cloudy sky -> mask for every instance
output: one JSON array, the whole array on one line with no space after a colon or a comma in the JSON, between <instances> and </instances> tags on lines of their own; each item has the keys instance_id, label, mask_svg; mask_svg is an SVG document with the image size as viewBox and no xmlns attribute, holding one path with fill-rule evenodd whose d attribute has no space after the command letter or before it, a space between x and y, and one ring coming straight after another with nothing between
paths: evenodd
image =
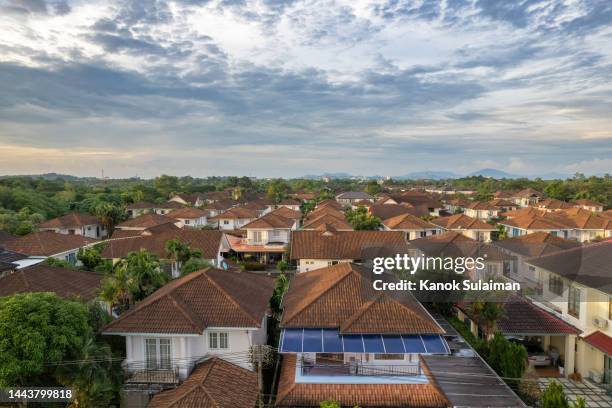
<instances>
[{"instance_id":1,"label":"cloudy sky","mask_svg":"<svg viewBox=\"0 0 612 408\"><path fill-rule=\"evenodd\" d=\"M357 174L399 175L415 171L442 170L465 173L489 166L517 174L612 172L612 0L448 0L444 1L390 0L130 0L0 0L0 174L55 172L85 175L131 176L152 177L162 173L199 176L215 175L292 176L342 171Z\"/></svg>"}]
</instances>

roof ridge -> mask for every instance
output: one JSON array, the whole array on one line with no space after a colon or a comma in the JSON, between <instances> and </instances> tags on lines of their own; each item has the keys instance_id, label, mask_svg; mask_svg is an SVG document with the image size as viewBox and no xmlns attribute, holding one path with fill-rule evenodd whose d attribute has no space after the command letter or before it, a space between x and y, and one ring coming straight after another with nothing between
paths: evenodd
<instances>
[{"instance_id":1,"label":"roof ridge","mask_svg":"<svg viewBox=\"0 0 612 408\"><path fill-rule=\"evenodd\" d=\"M339 283L345 279L354 272L357 273L353 269L353 263L348 263L349 267L348 271L344 273L344 275L337 279L333 284L329 286L322 292L316 297L306 304L292 315L293 316L288 317L285 323L287 323L296 317L301 313L308 307L312 305L313 303L339 284ZM342 265L346 263L341 263L337 265Z\"/></svg>"},{"instance_id":2,"label":"roof ridge","mask_svg":"<svg viewBox=\"0 0 612 408\"><path fill-rule=\"evenodd\" d=\"M214 287L218 289L222 294L244 314L248 316L250 320L254 322L257 327L260 323L248 312L226 291L210 276L206 273L203 273L206 277ZM206 272L211 269L210 267L203 271ZM227 273L233 273L232 271Z\"/></svg>"},{"instance_id":3,"label":"roof ridge","mask_svg":"<svg viewBox=\"0 0 612 408\"><path fill-rule=\"evenodd\" d=\"M204 324L199 324L195 320L193 316L191 316L192 312L194 314L193 310L185 310L189 307L183 301L174 295L173 291L172 291L166 295L186 318L198 329L200 329L199 325L200 326L204 326ZM205 327L201 327L202 331L203 331Z\"/></svg>"},{"instance_id":4,"label":"roof ridge","mask_svg":"<svg viewBox=\"0 0 612 408\"><path fill-rule=\"evenodd\" d=\"M347 329L354 323L368 310L375 304L377 300L383 297L383 293L378 293L380 294L376 294L375 298L371 300L366 301L361 307L359 307L357 311L350 316L348 318L339 328L340 333L344 332Z\"/></svg>"}]
</instances>

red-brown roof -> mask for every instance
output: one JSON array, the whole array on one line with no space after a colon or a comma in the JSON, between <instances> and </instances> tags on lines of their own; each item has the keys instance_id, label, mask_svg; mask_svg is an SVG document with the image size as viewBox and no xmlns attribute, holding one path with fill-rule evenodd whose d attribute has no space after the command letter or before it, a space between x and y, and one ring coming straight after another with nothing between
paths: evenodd
<instances>
[{"instance_id":1,"label":"red-brown roof","mask_svg":"<svg viewBox=\"0 0 612 408\"><path fill-rule=\"evenodd\" d=\"M213 357L197 365L189 377L180 385L176 388L156 394L146 407L150 408L254 408L258 397L258 382L256 373L216 357ZM231 387L231 392L228 392L228 387Z\"/></svg>"},{"instance_id":2,"label":"red-brown roof","mask_svg":"<svg viewBox=\"0 0 612 408\"><path fill-rule=\"evenodd\" d=\"M207 268L187 275L170 282L139 303L133 308L105 327L104 333L156 333L201 334L208 327L230 327L259 328L268 308L268 303L274 287L274 281L268 277L247 272L238 272Z\"/></svg>"},{"instance_id":3,"label":"red-brown roof","mask_svg":"<svg viewBox=\"0 0 612 408\"><path fill-rule=\"evenodd\" d=\"M184 208L175 209L166 214L167 217L175 219L196 219L207 216L207 212L197 208L189 207L182 207Z\"/></svg>"},{"instance_id":4,"label":"red-brown roof","mask_svg":"<svg viewBox=\"0 0 612 408\"><path fill-rule=\"evenodd\" d=\"M9 242L4 244L5 248L13 251L25 254L29 256L50 256L83 247L89 244L97 242L97 240L92 238L87 238L80 235L64 234L57 233L50 231L42 231L28 234L17 238Z\"/></svg>"},{"instance_id":5,"label":"red-brown roof","mask_svg":"<svg viewBox=\"0 0 612 408\"><path fill-rule=\"evenodd\" d=\"M425 254L432 257L444 256L451 257L483 256L487 258L487 261L500 261L510 259L510 257L506 255L499 249L489 244L480 242L467 237L459 232L453 231L449 231L444 233L429 236L410 241L409 245L420 250Z\"/></svg>"},{"instance_id":6,"label":"red-brown roof","mask_svg":"<svg viewBox=\"0 0 612 408\"><path fill-rule=\"evenodd\" d=\"M63 298L74 297L80 297L85 300L90 300L95 297L99 289L102 278L102 274L73 269L51 266L44 264L39 264L33 266L17 270L10 274L0 278L0 296L8 296L19 293L38 292L52 292Z\"/></svg>"},{"instance_id":7,"label":"red-brown roof","mask_svg":"<svg viewBox=\"0 0 612 408\"><path fill-rule=\"evenodd\" d=\"M147 213L131 219L129 219L117 225L116 228L120 229L123 228L144 229L163 224L176 222L175 220L164 215L153 213Z\"/></svg>"},{"instance_id":8,"label":"red-brown roof","mask_svg":"<svg viewBox=\"0 0 612 408\"><path fill-rule=\"evenodd\" d=\"M410 292L400 293L378 292L374 290L370 278L372 270L350 263L341 263L333 266L297 274L292 280L288 291L283 298L283 314L280 326L287 328L338 328L341 333L407 334L411 333L424 334L430 333L435 334L444 333L442 329Z\"/></svg>"},{"instance_id":9,"label":"red-brown roof","mask_svg":"<svg viewBox=\"0 0 612 408\"><path fill-rule=\"evenodd\" d=\"M291 229L295 223L295 219L290 219L273 213L269 213L243 226L242 229L271 229L275 228L280 229Z\"/></svg>"},{"instance_id":10,"label":"red-brown roof","mask_svg":"<svg viewBox=\"0 0 612 408\"><path fill-rule=\"evenodd\" d=\"M603 352L609 355L612 355L612 338L604 333L600 331L596 331L584 337L584 341Z\"/></svg>"},{"instance_id":11,"label":"red-brown roof","mask_svg":"<svg viewBox=\"0 0 612 408\"><path fill-rule=\"evenodd\" d=\"M302 215L301 211L299 211L293 210L287 207L282 206L277 209L272 211L271 214L273 214L281 216L285 218L294 219L292 220L297 220L301 219Z\"/></svg>"},{"instance_id":12,"label":"red-brown roof","mask_svg":"<svg viewBox=\"0 0 612 408\"><path fill-rule=\"evenodd\" d=\"M567 240L546 232L539 231L517 237L509 238L494 242L493 245L518 254L529 257L538 256L549 254L562 250L573 248L582 246L576 241Z\"/></svg>"},{"instance_id":13,"label":"red-brown roof","mask_svg":"<svg viewBox=\"0 0 612 408\"><path fill-rule=\"evenodd\" d=\"M291 243L291 259L340 259L363 260L379 256L393 256L398 253L407 253L408 245L403 232L399 231L330 231L302 230L292 232Z\"/></svg>"},{"instance_id":14,"label":"red-brown roof","mask_svg":"<svg viewBox=\"0 0 612 408\"><path fill-rule=\"evenodd\" d=\"M211 220L230 219L254 219L258 217L258 213L254 210L242 207L234 207L216 216L211 218Z\"/></svg>"},{"instance_id":15,"label":"red-brown roof","mask_svg":"<svg viewBox=\"0 0 612 408\"><path fill-rule=\"evenodd\" d=\"M279 381L276 401L276 405L280 407L318 407L321 401L332 399L338 401L342 407L379 407L428 408L445 407L450 406L443 394L433 384L349 384L295 383L296 361L296 355L284 355Z\"/></svg>"},{"instance_id":16,"label":"red-brown roof","mask_svg":"<svg viewBox=\"0 0 612 408\"><path fill-rule=\"evenodd\" d=\"M103 258L115 259L127 256L131 252L137 252L141 250L145 250L156 255L161 259L168 259L166 244L169 240L177 239L184 243L189 243L192 250L201 250L203 259L216 259L223 239L223 232L218 230L178 229L165 231L156 233L144 233L135 237L113 240L109 241L101 254Z\"/></svg>"},{"instance_id":17,"label":"red-brown roof","mask_svg":"<svg viewBox=\"0 0 612 408\"><path fill-rule=\"evenodd\" d=\"M352 225L347 222L344 217L338 217L332 214L323 214L315 218L310 218L303 224L302 228L306 230L317 229L322 225L328 225L332 226L335 230L353 230Z\"/></svg>"},{"instance_id":18,"label":"red-brown roof","mask_svg":"<svg viewBox=\"0 0 612 408\"><path fill-rule=\"evenodd\" d=\"M48 228L59 228L82 227L88 225L95 225L100 223L98 219L94 216L88 214L82 213L77 213L73 212L62 216L48 220L40 224L39 227L43 229Z\"/></svg>"},{"instance_id":19,"label":"red-brown roof","mask_svg":"<svg viewBox=\"0 0 612 408\"><path fill-rule=\"evenodd\" d=\"M437 229L438 226L410 214L402 214L397 216L390 218L384 221L383 224L390 229L395 230L414 230L433 229Z\"/></svg>"},{"instance_id":20,"label":"red-brown roof","mask_svg":"<svg viewBox=\"0 0 612 408\"><path fill-rule=\"evenodd\" d=\"M583 206L590 206L603 207L603 204L589 199L578 199L573 202L573 204Z\"/></svg>"},{"instance_id":21,"label":"red-brown roof","mask_svg":"<svg viewBox=\"0 0 612 408\"><path fill-rule=\"evenodd\" d=\"M497 229L495 227L480 220L463 214L457 214L452 216L436 218L430 222L444 228L448 230L484 230L493 231Z\"/></svg>"}]
</instances>

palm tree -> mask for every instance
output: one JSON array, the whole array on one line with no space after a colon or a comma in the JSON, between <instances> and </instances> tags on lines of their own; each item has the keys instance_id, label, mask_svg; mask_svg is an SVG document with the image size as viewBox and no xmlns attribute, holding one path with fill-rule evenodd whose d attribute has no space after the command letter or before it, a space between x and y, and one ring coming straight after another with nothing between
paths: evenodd
<instances>
[{"instance_id":1,"label":"palm tree","mask_svg":"<svg viewBox=\"0 0 612 408\"><path fill-rule=\"evenodd\" d=\"M129 276L127 269L123 268L115 268L108 274L107 274L102 283L99 297L110 305L110 313L112 314L114 308L119 305L122 311L131 303L132 297L131 295L134 290L135 283L133 277Z\"/></svg>"},{"instance_id":2,"label":"palm tree","mask_svg":"<svg viewBox=\"0 0 612 408\"><path fill-rule=\"evenodd\" d=\"M476 321L484 324L484 329L486 340L493 336L496 323L499 319L503 317L505 313L502 304L497 302L481 301L480 300L472 303L470 307Z\"/></svg>"},{"instance_id":3,"label":"palm tree","mask_svg":"<svg viewBox=\"0 0 612 408\"><path fill-rule=\"evenodd\" d=\"M169 258L175 262L177 267L177 271L181 271L184 264L191 259L195 258L199 259L203 256L200 250L191 250L190 246L190 242L183 243L178 239L175 238L166 242L166 250Z\"/></svg>"},{"instance_id":4,"label":"palm tree","mask_svg":"<svg viewBox=\"0 0 612 408\"><path fill-rule=\"evenodd\" d=\"M108 232L109 236L112 233L115 227L119 222L123 220L125 214L123 209L111 203L106 202L100 204L95 207L95 214L100 220Z\"/></svg>"},{"instance_id":5,"label":"palm tree","mask_svg":"<svg viewBox=\"0 0 612 408\"><path fill-rule=\"evenodd\" d=\"M130 286L132 295L134 301L139 301L143 299L154 292L168 281L168 276L161 270L159 261L156 256L144 250L136 252L131 252L125 257L120 260L114 267L121 275L126 274L132 283Z\"/></svg>"}]
</instances>

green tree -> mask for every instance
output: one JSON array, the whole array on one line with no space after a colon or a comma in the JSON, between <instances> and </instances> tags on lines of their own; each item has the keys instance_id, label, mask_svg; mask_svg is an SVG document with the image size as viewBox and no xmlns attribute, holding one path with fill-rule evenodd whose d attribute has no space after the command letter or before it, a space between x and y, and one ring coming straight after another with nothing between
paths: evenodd
<instances>
[{"instance_id":1,"label":"green tree","mask_svg":"<svg viewBox=\"0 0 612 408\"><path fill-rule=\"evenodd\" d=\"M281 273L277 278L275 288L273 292L272 296L270 300L270 306L273 313L277 318L280 317L281 311L281 307L282 299L287 290L289 286L289 282L285 274Z\"/></svg>"},{"instance_id":2,"label":"green tree","mask_svg":"<svg viewBox=\"0 0 612 408\"><path fill-rule=\"evenodd\" d=\"M211 263L200 258L191 258L185 262L182 266L181 271L181 277L194 272L204 269L214 266Z\"/></svg>"},{"instance_id":3,"label":"green tree","mask_svg":"<svg viewBox=\"0 0 612 408\"><path fill-rule=\"evenodd\" d=\"M352 225L353 229L358 230L377 230L381 228L382 224L380 218L379 218L368 213L368 210L364 206L360 206L355 209L350 209L346 211L346 218L348 222Z\"/></svg>"},{"instance_id":4,"label":"green tree","mask_svg":"<svg viewBox=\"0 0 612 408\"><path fill-rule=\"evenodd\" d=\"M569 402L564 392L563 386L556 381L552 381L548 386L542 393L541 397L541 401L540 408L569 408Z\"/></svg>"},{"instance_id":5,"label":"green tree","mask_svg":"<svg viewBox=\"0 0 612 408\"><path fill-rule=\"evenodd\" d=\"M97 205L94 210L95 214L100 220L102 224L111 235L114 230L115 226L125 218L125 214L124 210L120 207L111 203L105 202Z\"/></svg>"},{"instance_id":6,"label":"green tree","mask_svg":"<svg viewBox=\"0 0 612 408\"><path fill-rule=\"evenodd\" d=\"M96 267L102 263L102 259L100 251L96 246L89 246L91 247L80 248L77 254L77 259L83 263L84 267L88 270L93 271Z\"/></svg>"},{"instance_id":7,"label":"green tree","mask_svg":"<svg viewBox=\"0 0 612 408\"><path fill-rule=\"evenodd\" d=\"M138 302L154 292L162 286L168 281L168 275L161 270L158 258L154 255L146 251L142 250L137 252L131 252L125 257L119 260L115 266L114 271L127 275L131 284L128 285L133 301Z\"/></svg>"},{"instance_id":8,"label":"green tree","mask_svg":"<svg viewBox=\"0 0 612 408\"><path fill-rule=\"evenodd\" d=\"M155 188L159 193L162 196L167 199L169 198L171 194L178 192L179 188L179 181L177 177L173 176L165 175L161 175L154 180L154 184Z\"/></svg>"},{"instance_id":9,"label":"green tree","mask_svg":"<svg viewBox=\"0 0 612 408\"><path fill-rule=\"evenodd\" d=\"M182 242L178 239L173 239L166 242L165 246L168 257L175 262L179 271L182 271L183 265L191 259L201 259L203 253L199 250L192 250L190 247L190 242Z\"/></svg>"},{"instance_id":10,"label":"green tree","mask_svg":"<svg viewBox=\"0 0 612 408\"><path fill-rule=\"evenodd\" d=\"M341 406L337 401L333 400L326 400L321 402L320 403L320 408L341 408Z\"/></svg>"},{"instance_id":11,"label":"green tree","mask_svg":"<svg viewBox=\"0 0 612 408\"><path fill-rule=\"evenodd\" d=\"M494 331L496 322L502 317L504 316L504 309L502 304L498 302L494 302L477 300L472 303L470 307L472 313L477 322L484 324L484 332L487 339L491 337Z\"/></svg>"},{"instance_id":12,"label":"green tree","mask_svg":"<svg viewBox=\"0 0 612 408\"><path fill-rule=\"evenodd\" d=\"M374 180L370 180L366 185L365 190L365 192L373 196L374 196L378 194L383 191L383 187L378 182Z\"/></svg>"},{"instance_id":13,"label":"green tree","mask_svg":"<svg viewBox=\"0 0 612 408\"><path fill-rule=\"evenodd\" d=\"M64 300L52 293L29 293L0 298L0 378L0 386L34 386L58 384L56 373L57 365L66 360L77 360L91 332L88 322L87 310L83 304L77 301Z\"/></svg>"}]
</instances>

